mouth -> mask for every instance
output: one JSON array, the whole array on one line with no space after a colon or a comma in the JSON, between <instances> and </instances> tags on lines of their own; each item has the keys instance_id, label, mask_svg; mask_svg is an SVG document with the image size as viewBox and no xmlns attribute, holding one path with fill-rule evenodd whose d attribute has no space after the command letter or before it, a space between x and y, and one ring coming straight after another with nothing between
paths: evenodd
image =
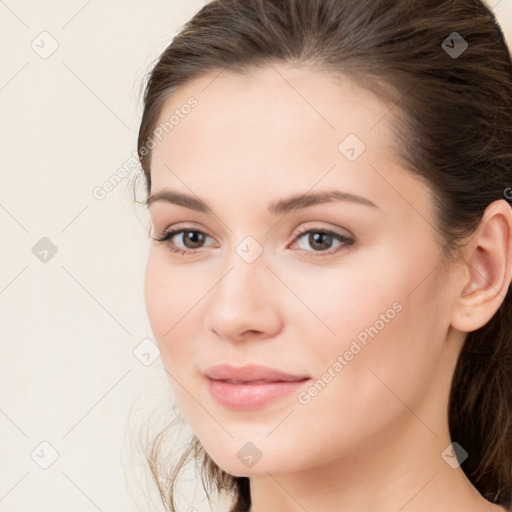
<instances>
[{"instance_id":1,"label":"mouth","mask_svg":"<svg viewBox=\"0 0 512 512\"><path fill-rule=\"evenodd\" d=\"M204 372L205 376L213 380L227 382L231 384L256 384L303 381L303 380L311 378L307 375L301 374L293 374L272 368L253 364L249 364L238 368L225 364L221 364L209 368Z\"/></svg>"},{"instance_id":2,"label":"mouth","mask_svg":"<svg viewBox=\"0 0 512 512\"><path fill-rule=\"evenodd\" d=\"M263 380L241 381L227 380L217 379L213 379L211 380L215 380L218 382L223 382L231 384L242 385L248 385L269 384L276 383L297 382L301 382L308 379L286 380Z\"/></svg>"},{"instance_id":3,"label":"mouth","mask_svg":"<svg viewBox=\"0 0 512 512\"><path fill-rule=\"evenodd\" d=\"M248 381L216 380L206 377L207 387L212 399L219 405L228 409L242 411L248 411L262 409L274 402L284 400L298 393L302 387L313 379L307 378L299 380L277 381L262 380Z\"/></svg>"}]
</instances>

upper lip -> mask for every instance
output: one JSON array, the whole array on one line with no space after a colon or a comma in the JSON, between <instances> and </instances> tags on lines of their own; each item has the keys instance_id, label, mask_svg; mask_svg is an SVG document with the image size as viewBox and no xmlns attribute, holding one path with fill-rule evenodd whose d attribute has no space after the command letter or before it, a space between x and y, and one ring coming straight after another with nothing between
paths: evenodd
<instances>
[{"instance_id":1,"label":"upper lip","mask_svg":"<svg viewBox=\"0 0 512 512\"><path fill-rule=\"evenodd\" d=\"M238 382L251 382L256 381L271 382L294 381L304 380L310 377L306 375L294 375L268 367L253 364L249 364L238 368L225 364L220 364L206 369L203 374L214 380L222 380Z\"/></svg>"}]
</instances>

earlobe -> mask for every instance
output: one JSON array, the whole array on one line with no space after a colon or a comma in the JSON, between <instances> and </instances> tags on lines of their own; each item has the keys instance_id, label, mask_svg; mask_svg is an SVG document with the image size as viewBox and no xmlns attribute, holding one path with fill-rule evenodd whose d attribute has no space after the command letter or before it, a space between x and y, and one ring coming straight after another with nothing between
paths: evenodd
<instances>
[{"instance_id":1,"label":"earlobe","mask_svg":"<svg viewBox=\"0 0 512 512\"><path fill-rule=\"evenodd\" d=\"M480 328L492 318L503 302L512 278L512 210L509 204L503 200L498 200L490 204L486 210L479 227L468 245L463 259L465 267L465 276L453 310L452 321L453 327L464 332L470 332Z\"/></svg>"}]
</instances>

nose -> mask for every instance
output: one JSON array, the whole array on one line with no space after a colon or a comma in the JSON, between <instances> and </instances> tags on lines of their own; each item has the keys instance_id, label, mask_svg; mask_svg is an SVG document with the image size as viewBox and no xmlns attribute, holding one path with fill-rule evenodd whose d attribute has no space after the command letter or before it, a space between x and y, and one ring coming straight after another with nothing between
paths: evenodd
<instances>
[{"instance_id":1,"label":"nose","mask_svg":"<svg viewBox=\"0 0 512 512\"><path fill-rule=\"evenodd\" d=\"M219 336L228 340L237 341L256 337L263 338L275 336L282 328L283 322L281 314L282 308L279 302L281 295L279 286L283 286L269 268L263 254L250 264L235 253L229 260L227 269L210 293L206 320L208 328Z\"/></svg>"}]
</instances>

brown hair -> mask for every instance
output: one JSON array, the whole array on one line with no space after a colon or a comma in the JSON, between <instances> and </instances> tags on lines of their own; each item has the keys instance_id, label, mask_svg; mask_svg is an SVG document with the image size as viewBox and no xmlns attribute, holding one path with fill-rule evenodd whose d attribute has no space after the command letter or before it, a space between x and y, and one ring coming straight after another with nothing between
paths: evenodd
<instances>
[{"instance_id":1,"label":"brown hair","mask_svg":"<svg viewBox=\"0 0 512 512\"><path fill-rule=\"evenodd\" d=\"M433 192L439 241L448 260L458 255L465 238L475 232L488 204L503 197L512 184L512 68L510 53L493 13L479 0L213 0L197 12L182 28L159 58L145 80L144 109L138 139L138 151L148 194L151 188L150 153L146 146L156 126L163 104L175 89L202 75L227 68L240 73L277 62L286 62L347 76L389 104L395 143L393 149L401 162L430 186ZM485 326L468 334L457 363L450 392L449 415L450 434L470 455L460 467L481 494L490 501L508 508L512 506L512 298L510 285L501 307ZM229 475L220 469L207 454L196 437L171 475L162 480L162 468L159 462L159 444L165 434L166 428L154 440L146 456L164 504L175 512L174 487L179 471L190 455L200 464L203 485L231 493L234 499L231 512L248 511L251 504L248 478ZM464 38L469 47L460 55L452 54L454 31Z\"/></svg>"}]
</instances>

